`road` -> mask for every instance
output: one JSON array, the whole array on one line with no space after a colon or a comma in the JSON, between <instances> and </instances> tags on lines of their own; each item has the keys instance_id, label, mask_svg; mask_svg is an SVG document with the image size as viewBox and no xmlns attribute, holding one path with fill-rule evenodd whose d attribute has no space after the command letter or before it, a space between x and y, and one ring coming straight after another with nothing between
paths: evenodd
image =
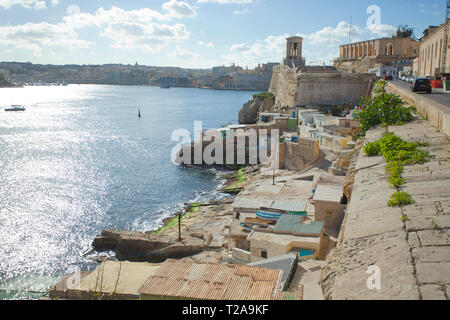
<instances>
[{"instance_id":1,"label":"road","mask_svg":"<svg viewBox=\"0 0 450 320\"><path fill-rule=\"evenodd\" d=\"M437 102L450 108L450 91L445 91L441 89L437 89L433 88L433 92L432 94L420 93L415 93L417 94L424 95L425 97ZM411 90L411 84L403 81L396 80L391 82L401 87Z\"/></svg>"}]
</instances>

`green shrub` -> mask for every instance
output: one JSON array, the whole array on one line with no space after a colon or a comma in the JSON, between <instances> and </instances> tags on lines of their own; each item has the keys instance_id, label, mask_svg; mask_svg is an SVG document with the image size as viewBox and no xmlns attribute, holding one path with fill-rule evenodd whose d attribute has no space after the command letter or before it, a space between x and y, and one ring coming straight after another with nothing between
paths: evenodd
<instances>
[{"instance_id":1,"label":"green shrub","mask_svg":"<svg viewBox=\"0 0 450 320\"><path fill-rule=\"evenodd\" d=\"M407 204L411 204L414 202L412 198L409 194L405 192L397 191L391 197L387 204L391 207L409 205Z\"/></svg>"},{"instance_id":2,"label":"green shrub","mask_svg":"<svg viewBox=\"0 0 450 320\"><path fill-rule=\"evenodd\" d=\"M370 156L373 156L381 154L383 155L387 164L385 167L388 176L387 180L392 188L396 188L398 190L405 182L401 175L403 171L404 166L419 163L423 163L427 161L429 157L429 153L418 148L428 144L409 142L405 141L391 132L388 132L383 135L381 139L375 142L367 144L364 148L364 152ZM412 198L407 193L397 191L388 203L389 206L406 205L412 202Z\"/></svg>"},{"instance_id":3,"label":"green shrub","mask_svg":"<svg viewBox=\"0 0 450 320\"><path fill-rule=\"evenodd\" d=\"M386 93L385 87L387 83L384 81L379 81L375 90L375 92L379 94L372 98L361 98L360 105L364 107L361 110L354 112L354 118L360 121L360 127L354 137L354 141L365 135L368 129L381 124L385 126L392 125L400 125L406 122L409 122L413 120L413 113L417 112L416 107L405 107L404 103L400 97L392 93Z\"/></svg>"},{"instance_id":4,"label":"green shrub","mask_svg":"<svg viewBox=\"0 0 450 320\"><path fill-rule=\"evenodd\" d=\"M363 150L365 154L366 154L369 156L376 156L381 154L381 150L379 142L372 142L374 143L369 143L365 146Z\"/></svg>"},{"instance_id":5,"label":"green shrub","mask_svg":"<svg viewBox=\"0 0 450 320\"><path fill-rule=\"evenodd\" d=\"M260 100L264 101L275 98L275 95L271 92L261 92L261 93L253 95L254 100L255 99L259 98Z\"/></svg>"}]
</instances>

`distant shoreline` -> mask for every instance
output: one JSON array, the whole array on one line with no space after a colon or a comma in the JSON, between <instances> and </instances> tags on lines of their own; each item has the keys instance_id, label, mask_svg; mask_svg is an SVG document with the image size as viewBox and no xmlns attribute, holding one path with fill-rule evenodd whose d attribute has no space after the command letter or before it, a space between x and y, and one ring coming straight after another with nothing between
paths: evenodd
<instances>
[{"instance_id":1,"label":"distant shoreline","mask_svg":"<svg viewBox=\"0 0 450 320\"><path fill-rule=\"evenodd\" d=\"M158 88L159 86L148 85L140 84L115 84L89 83L70 83L67 85L88 85L105 86L109 86L132 87L151 87ZM249 92L264 92L260 90L237 89L219 89L203 87L191 87L173 86L175 87L170 87L170 89L176 89L180 88L189 89L200 89L205 90L222 91L226 91ZM4 86L0 85L0 88L13 88L36 87L60 87L62 86L56 85L20 85Z\"/></svg>"}]
</instances>

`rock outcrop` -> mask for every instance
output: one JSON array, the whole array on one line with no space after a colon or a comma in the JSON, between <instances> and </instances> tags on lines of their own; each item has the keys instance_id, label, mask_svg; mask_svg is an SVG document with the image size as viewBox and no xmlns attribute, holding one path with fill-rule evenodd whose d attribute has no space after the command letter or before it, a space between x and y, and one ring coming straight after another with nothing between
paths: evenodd
<instances>
[{"instance_id":1,"label":"rock outcrop","mask_svg":"<svg viewBox=\"0 0 450 320\"><path fill-rule=\"evenodd\" d=\"M272 108L275 104L275 97L270 97L265 99L255 96L251 101L247 102L239 112L239 124L253 124L257 123L258 112L270 112Z\"/></svg>"},{"instance_id":2,"label":"rock outcrop","mask_svg":"<svg viewBox=\"0 0 450 320\"><path fill-rule=\"evenodd\" d=\"M94 239L93 246L96 251L115 251L118 260L159 262L171 258L178 259L194 255L210 249L209 246L211 242L212 238L211 234L204 232L200 234L191 235L183 237L182 242L177 239L170 236L162 235L152 235L148 233L132 232L112 230L104 230L101 234Z\"/></svg>"}]
</instances>

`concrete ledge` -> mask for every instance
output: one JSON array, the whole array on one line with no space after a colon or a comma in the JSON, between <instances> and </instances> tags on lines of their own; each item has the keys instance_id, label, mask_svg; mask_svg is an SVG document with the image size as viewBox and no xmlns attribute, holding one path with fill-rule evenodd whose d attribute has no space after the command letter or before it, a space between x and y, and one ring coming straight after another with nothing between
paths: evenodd
<instances>
[{"instance_id":1,"label":"concrete ledge","mask_svg":"<svg viewBox=\"0 0 450 320\"><path fill-rule=\"evenodd\" d=\"M405 101L412 105L416 106L419 111L423 114L434 127L439 128L442 132L448 136L450 136L450 107L441 104L423 96L414 93L404 88L398 86L388 81L387 90L397 94Z\"/></svg>"}]
</instances>

